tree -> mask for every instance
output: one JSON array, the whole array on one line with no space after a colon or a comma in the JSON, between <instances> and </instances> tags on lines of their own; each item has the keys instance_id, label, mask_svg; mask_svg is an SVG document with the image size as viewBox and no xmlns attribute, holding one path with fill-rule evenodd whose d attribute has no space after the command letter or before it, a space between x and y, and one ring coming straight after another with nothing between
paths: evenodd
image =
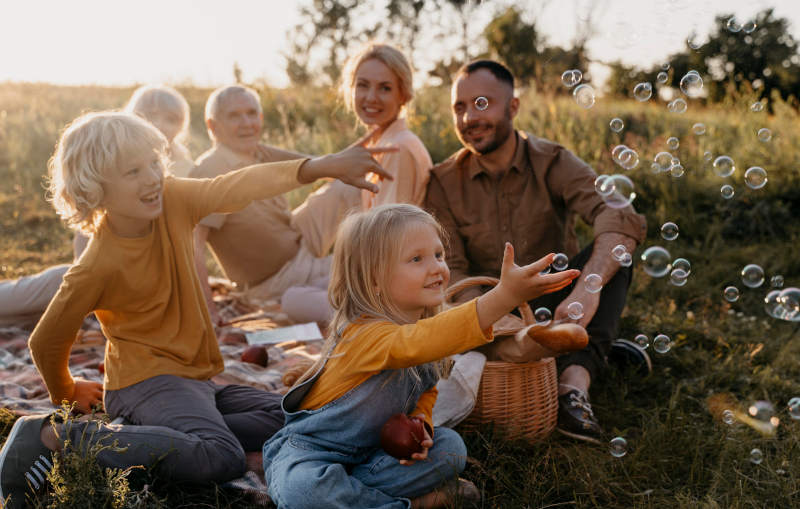
<instances>
[{"instance_id":1,"label":"tree","mask_svg":"<svg viewBox=\"0 0 800 509\"><path fill-rule=\"evenodd\" d=\"M541 76L541 55L544 48L544 42L537 31L534 23L529 24L522 20L519 12L513 7L508 7L505 12L491 21L484 30L484 36L488 43L490 57L505 63L512 71L520 82L525 85Z\"/></svg>"}]
</instances>

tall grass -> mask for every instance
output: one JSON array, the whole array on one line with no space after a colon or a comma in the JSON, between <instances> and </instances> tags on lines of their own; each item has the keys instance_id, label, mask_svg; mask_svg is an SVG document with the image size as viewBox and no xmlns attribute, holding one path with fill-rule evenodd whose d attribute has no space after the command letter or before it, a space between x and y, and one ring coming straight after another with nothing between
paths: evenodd
<instances>
[{"instance_id":1,"label":"tall grass","mask_svg":"<svg viewBox=\"0 0 800 509\"><path fill-rule=\"evenodd\" d=\"M652 99L645 103L599 99L590 110L581 110L569 96L545 96L523 90L516 127L563 144L603 174L624 173L635 182L637 196L633 204L648 220L648 240L635 254L635 274L617 337L632 339L637 334L667 334L672 340L671 351L662 355L650 350L655 370L646 376L610 366L592 388L591 398L606 434L601 446L574 443L554 434L547 443L531 445L505 438L490 431L465 438L473 460L464 475L486 489L486 507L721 508L798 507L800 426L785 413L787 400L800 394L800 342L797 325L768 318L762 305L772 275L783 274L787 286L800 286L800 165L798 113L776 97L772 99L771 114L749 110L755 97L733 96L721 105L707 106L691 100L686 114L668 114L665 103ZM133 89L78 87L0 83L0 189L2 276L9 279L70 259L69 235L44 199L43 176L60 129L82 111L122 107ZM266 142L317 155L340 149L359 136L352 116L343 111L332 90L320 89L262 90ZM420 90L409 123L438 163L460 148L449 113L447 89ZM773 402L781 424L775 437L765 438L743 424L725 425L709 411L708 397L727 393L744 408L759 399ZM215 507L247 505L239 499L222 503L217 489L144 478L131 480L131 496L141 496L145 486L168 506L200 504ZM638 254L648 245L661 245L693 264L687 285L678 287L643 274ZM192 108L191 150L195 157L211 146L202 123L203 103L210 90L182 89ZM678 179L667 173L651 174L650 163L671 135L681 139L677 155L687 172ZM628 173L611 160L611 149L621 142L638 151L641 163ZM702 154L706 150L735 159L737 170L728 180L718 177ZM749 262L763 266L768 281L759 289L744 288L739 273ZM765 168L769 180L765 187L756 191L744 185L744 171L753 165ZM630 448L625 458L611 458L606 444L614 435L626 437ZM678 239L669 243L660 237L660 226L670 220L681 228ZM732 305L723 299L722 290L729 285L738 286L742 297ZM734 186L736 195L728 201L718 193L724 182ZM762 126L772 129L772 141L761 143L755 135ZM757 447L765 453L762 464L749 463L750 450ZM626 123L623 132L613 133L607 124L617 116ZM701 121L707 127L704 136L691 135L691 126ZM592 233L585 224L580 228L584 242ZM296 204L304 197L302 191L291 197Z\"/></svg>"}]
</instances>

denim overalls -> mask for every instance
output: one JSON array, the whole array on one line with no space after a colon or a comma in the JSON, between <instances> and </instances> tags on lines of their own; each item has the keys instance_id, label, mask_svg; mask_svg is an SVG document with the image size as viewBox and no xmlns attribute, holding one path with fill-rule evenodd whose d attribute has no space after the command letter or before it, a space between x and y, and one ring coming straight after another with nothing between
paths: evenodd
<instances>
[{"instance_id":1,"label":"denim overalls","mask_svg":"<svg viewBox=\"0 0 800 509\"><path fill-rule=\"evenodd\" d=\"M380 446L380 430L391 415L400 412L408 414L414 410L421 394L435 386L437 379L433 365L423 365L413 368L419 375L419 381L410 373L400 373L395 370L386 370L374 375L339 398L316 410L295 410L322 372L322 368L311 378L288 392L281 403L286 417L286 424L263 447L265 477L271 499L280 509L319 508L411 508L409 499L431 492L446 481L454 478L464 470L467 451L461 437L451 429L435 427L432 447L428 451L428 461L418 461L410 466L403 466L394 458L384 453Z\"/></svg>"}]
</instances>

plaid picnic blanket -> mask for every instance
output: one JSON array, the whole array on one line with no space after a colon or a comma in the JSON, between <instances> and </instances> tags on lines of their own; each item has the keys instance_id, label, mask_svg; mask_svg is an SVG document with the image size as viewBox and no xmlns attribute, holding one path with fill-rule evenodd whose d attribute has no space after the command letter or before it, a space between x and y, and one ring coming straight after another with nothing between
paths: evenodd
<instances>
[{"instance_id":1,"label":"plaid picnic blanket","mask_svg":"<svg viewBox=\"0 0 800 509\"><path fill-rule=\"evenodd\" d=\"M0 407L6 407L18 415L49 414L58 409L50 400L44 383L33 363L28 348L28 340L35 323L28 323L0 329ZM220 384L240 384L280 393L286 390L280 379L288 368L302 361L317 358L322 347L323 341L296 342L292 341L267 346L270 362L266 368L240 361L241 352L246 348L246 343L219 342L225 365L225 371L211 379ZM219 332L218 337L224 340L229 332L244 332L269 329L288 325L289 321L275 302L244 302L235 296L219 294L217 298L221 313L230 323ZM82 344L79 340L74 346L70 356L69 367L73 376L103 383L103 376L97 368L104 359L105 343L89 342ZM244 491L262 506L270 503L264 478L261 453L247 453L247 471L243 477L224 484L223 487ZM91 314L85 319L82 329L86 331L100 330L100 325Z\"/></svg>"}]
</instances>

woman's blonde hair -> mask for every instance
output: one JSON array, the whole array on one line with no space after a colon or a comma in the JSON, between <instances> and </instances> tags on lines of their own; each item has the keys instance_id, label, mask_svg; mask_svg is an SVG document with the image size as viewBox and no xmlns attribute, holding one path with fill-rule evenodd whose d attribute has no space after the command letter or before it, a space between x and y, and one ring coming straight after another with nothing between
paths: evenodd
<instances>
[{"instance_id":1,"label":"woman's blonde hair","mask_svg":"<svg viewBox=\"0 0 800 509\"><path fill-rule=\"evenodd\" d=\"M397 76L400 93L404 100L401 109L401 114L405 114L409 103L413 98L413 70L404 54L394 46L375 42L370 42L361 47L357 53L350 57L344 65L340 87L340 92L344 101L346 109L351 112L355 110L354 96L356 73L360 65L366 61L372 59L380 60Z\"/></svg>"},{"instance_id":2,"label":"woman's blonde hair","mask_svg":"<svg viewBox=\"0 0 800 509\"><path fill-rule=\"evenodd\" d=\"M312 376L327 358L333 358L333 346L341 340L340 333L352 324L363 324L358 333L347 340L352 341L371 324L386 321L400 325L414 323L405 317L385 291L375 294L374 285L384 289L389 287L394 273L399 265L403 247L407 244L407 238L418 229L428 227L436 231L443 244L447 245L447 235L444 229L433 216L416 206L407 204L390 204L376 207L367 211L358 211L350 214L339 225L336 233L330 284L328 290L328 299L335 312L328 329L328 334L320 359L295 383L298 384ZM432 364L441 378L449 377L452 360L448 357ZM422 319L432 317L443 309L443 304L435 308L424 308ZM415 370L406 370L417 375Z\"/></svg>"},{"instance_id":3,"label":"woman's blonde hair","mask_svg":"<svg viewBox=\"0 0 800 509\"><path fill-rule=\"evenodd\" d=\"M109 182L109 176L128 160L155 152L160 156L163 168L167 167L166 150L169 142L160 131L143 119L133 114L120 112L97 112L81 116L66 128L57 145L55 153L48 163L48 199L66 224L88 234L95 233L106 209L103 205L104 191L103 184Z\"/></svg>"},{"instance_id":4,"label":"woman's blonde hair","mask_svg":"<svg viewBox=\"0 0 800 509\"><path fill-rule=\"evenodd\" d=\"M175 139L178 143L185 145L189 142L189 132L190 112L188 103L181 93L171 87L161 84L144 85L136 90L124 110L128 113L145 115L145 119L148 112L155 110L160 112L173 113L182 119L182 127Z\"/></svg>"}]
</instances>

